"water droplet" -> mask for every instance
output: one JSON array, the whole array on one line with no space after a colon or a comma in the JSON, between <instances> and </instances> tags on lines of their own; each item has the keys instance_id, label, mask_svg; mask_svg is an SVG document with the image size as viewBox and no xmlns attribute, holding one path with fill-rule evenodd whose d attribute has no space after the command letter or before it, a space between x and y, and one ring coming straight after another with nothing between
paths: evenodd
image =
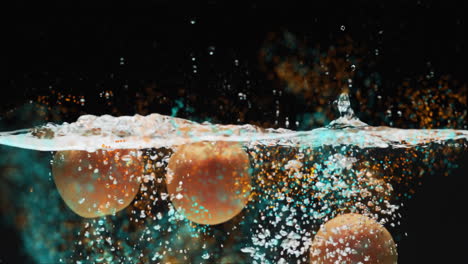
<instances>
[{"instance_id":1,"label":"water droplet","mask_svg":"<svg viewBox=\"0 0 468 264\"><path fill-rule=\"evenodd\" d=\"M354 112L351 107L351 104L349 99L349 95L345 93L342 93L339 97L337 101L334 101L337 103L338 109L340 113L340 117L341 116L351 117L354 116Z\"/></svg>"},{"instance_id":2,"label":"water droplet","mask_svg":"<svg viewBox=\"0 0 468 264\"><path fill-rule=\"evenodd\" d=\"M208 253L204 253L202 256L203 259L209 259L210 257Z\"/></svg>"},{"instance_id":3,"label":"water droplet","mask_svg":"<svg viewBox=\"0 0 468 264\"><path fill-rule=\"evenodd\" d=\"M208 46L209 55L213 55L215 51L216 47L214 46L210 46L209 48Z\"/></svg>"}]
</instances>

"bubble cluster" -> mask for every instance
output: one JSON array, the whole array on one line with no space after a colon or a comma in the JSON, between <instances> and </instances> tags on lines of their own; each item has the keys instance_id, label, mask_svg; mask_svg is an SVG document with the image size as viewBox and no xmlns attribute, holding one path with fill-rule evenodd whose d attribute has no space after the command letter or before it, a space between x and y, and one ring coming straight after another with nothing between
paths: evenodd
<instances>
[{"instance_id":1,"label":"bubble cluster","mask_svg":"<svg viewBox=\"0 0 468 264\"><path fill-rule=\"evenodd\" d=\"M265 129L250 125L220 125L197 122L155 114L145 117L83 116L75 123L51 124L27 130L1 132L0 142L35 149L59 147L53 156L45 152L28 157L26 150L13 149L4 164L14 169L6 171L7 186L2 194L7 198L17 194L8 190L29 189L29 193L20 193L15 211L25 244L29 246L31 255L37 262L106 263L194 262L299 263L321 262L324 258L337 260L356 259L364 261L376 258L383 263L392 263L397 256L392 236L385 228L392 231L402 223L400 210L415 193L424 175L439 172L449 173L456 167L458 155L467 149L467 132L462 130L408 130L369 126L358 119L352 108L347 94L343 94L335 101L340 116L326 127L306 132L300 132L284 129ZM59 231L43 245L35 242L39 236L46 236L54 222L60 222ZM337 228L344 231L330 234L325 230ZM363 239L370 243L363 249L358 247ZM109 144L129 147L125 149L113 149ZM48 211L48 218L42 217L43 211ZM34 164L32 173L27 163Z\"/></svg>"}]
</instances>

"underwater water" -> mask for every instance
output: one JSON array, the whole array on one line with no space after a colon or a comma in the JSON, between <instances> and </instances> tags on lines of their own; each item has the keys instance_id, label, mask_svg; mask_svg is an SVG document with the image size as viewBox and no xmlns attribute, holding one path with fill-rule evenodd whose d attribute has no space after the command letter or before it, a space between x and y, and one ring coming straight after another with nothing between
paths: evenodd
<instances>
[{"instance_id":1,"label":"underwater water","mask_svg":"<svg viewBox=\"0 0 468 264\"><path fill-rule=\"evenodd\" d=\"M375 127L365 124L356 117L347 96L344 92L335 102L340 116L327 126L307 131L264 128L252 125L218 125L207 122L201 123L179 118L157 114L113 117L109 115L99 116L86 115L71 123L55 124L51 123L21 130L0 132L0 142L5 158L6 170L3 190L17 212L14 220L20 222L21 236L28 253L37 263L303 263L309 262L312 242L321 225L343 213L358 213L369 217L389 229L394 237L402 220L400 212L405 200L414 195L414 189L424 174L442 171L448 173L457 166L457 158L468 149L468 131L451 129L402 129L390 127ZM211 225L191 221L188 214L172 204L181 197L169 191L168 185L174 173L167 169L173 155L185 145L192 146L201 142L228 142L239 144L248 156L249 196L241 211L222 223ZM88 218L81 217L63 202L64 194L59 192L51 167L59 160L52 155L69 151L84 151L95 153L118 149L137 150L142 169L138 175L139 189L131 203L120 211L107 215ZM97 169L90 166L77 169L88 173ZM222 185L211 185L213 193ZM74 202L80 204L84 203L84 197ZM200 205L197 210L206 210Z\"/></svg>"}]
</instances>

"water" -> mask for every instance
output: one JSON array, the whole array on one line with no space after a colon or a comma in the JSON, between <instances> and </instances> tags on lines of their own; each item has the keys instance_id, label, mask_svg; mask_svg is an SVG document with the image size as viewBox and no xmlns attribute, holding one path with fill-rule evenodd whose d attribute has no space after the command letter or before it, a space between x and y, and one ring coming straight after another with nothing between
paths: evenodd
<instances>
[{"instance_id":1,"label":"water","mask_svg":"<svg viewBox=\"0 0 468 264\"><path fill-rule=\"evenodd\" d=\"M113 117L109 115L98 116L90 115L82 115L76 122L59 124L50 123L39 127L6 132L0 132L0 144L22 148L44 151L77 150L84 150L93 151L99 149L136 149L169 147L201 141L235 141L253 145L279 145L301 147L338 146L342 145L363 148L409 148L426 145L432 143L442 143L450 141L460 141L463 146L467 146L468 130L442 129L401 129L383 126L375 127L368 125L357 118L353 111L347 94L341 94L335 102L340 114L339 118L331 122L328 126L307 131L295 131L287 129L262 128L252 125L218 125L207 122L199 123L180 118L157 114Z\"/></svg>"},{"instance_id":2,"label":"water","mask_svg":"<svg viewBox=\"0 0 468 264\"><path fill-rule=\"evenodd\" d=\"M16 147L9 148L2 165L12 169L6 171L1 188L6 201L14 201L9 216L23 219L19 229L27 253L38 263L56 263L60 260L67 263L149 263L153 262L220 263L242 262L249 263L306 263L311 242L321 224L343 212L357 212L372 217L389 228L397 227L402 220L400 211L405 201L414 195L422 176L435 171L448 171L455 167L458 154L467 149L468 131L448 129L402 129L387 127L373 127L359 120L353 111L347 94L343 94L334 102L341 116L327 126L309 131L263 128L251 125L221 125L197 122L157 114L114 117L85 115L73 123L47 124L37 127L0 133L0 144ZM171 205L171 198L166 189L166 166L169 158L178 145L200 141L240 141L250 158L252 166L252 193L248 204L240 214L221 226L198 225L189 221ZM66 207L56 189L50 173L50 153L45 151L115 149L141 149L145 169L140 190L132 204L117 214L94 219L81 218ZM395 238L401 234L392 229Z\"/></svg>"}]
</instances>

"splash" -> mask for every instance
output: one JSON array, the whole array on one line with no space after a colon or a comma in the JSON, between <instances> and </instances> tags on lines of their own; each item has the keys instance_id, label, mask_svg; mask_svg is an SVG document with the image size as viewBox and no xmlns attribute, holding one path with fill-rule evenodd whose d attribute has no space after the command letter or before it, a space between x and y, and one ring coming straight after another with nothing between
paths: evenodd
<instances>
[{"instance_id":1,"label":"splash","mask_svg":"<svg viewBox=\"0 0 468 264\"><path fill-rule=\"evenodd\" d=\"M421 175L438 170L448 171L454 167L459 151L466 151L468 131L448 129L428 130L375 127L362 122L354 112L348 94L341 94L335 103L340 116L327 126L309 131L263 128L251 125L223 125L197 122L158 114L114 117L84 115L74 123L48 124L33 128L0 133L0 144L18 147L10 149L3 162L9 168L14 167L18 170L6 170L6 185L0 185L0 194L5 201L17 201L10 215L23 214L24 224L20 228L26 251L39 263L87 263L91 261L111 263L150 263L154 262L193 263L215 262L220 263L292 263L305 262L316 230L325 222L342 213L359 213L373 218L381 224L398 225L401 218L399 211L404 201L412 195ZM207 141L237 141L243 144L252 165L252 192L246 207L240 214L222 226L214 227L192 223L174 208L171 201L178 198L168 194L166 167L177 146L188 143ZM50 172L50 153L23 149L48 151L114 149L120 148L142 148L144 169L140 191L129 206L117 214L94 219L81 218L65 207L51 178L43 177Z\"/></svg>"},{"instance_id":2,"label":"splash","mask_svg":"<svg viewBox=\"0 0 468 264\"><path fill-rule=\"evenodd\" d=\"M113 117L109 115L98 116L90 115L82 115L76 122L59 124L50 123L39 127L6 132L0 132L0 144L29 149L44 151L77 150L94 151L98 149L134 149L170 147L202 141L236 141L248 145L279 145L295 147L313 147L346 145L362 148L408 148L426 145L432 143L442 143L450 141L456 141L466 147L468 139L468 131L451 129L401 129L383 126L376 127L368 125L357 118L352 109L348 94L343 93L335 102L340 114L339 118L331 122L328 126L307 131L295 131L287 129L262 128L252 125L220 125L207 122L201 123L179 118L157 114Z\"/></svg>"},{"instance_id":3,"label":"splash","mask_svg":"<svg viewBox=\"0 0 468 264\"><path fill-rule=\"evenodd\" d=\"M351 107L351 104L349 98L349 94L344 93L339 96L339 98L333 103L336 104L339 112L340 116L339 118L331 122L327 127L332 129L351 128L361 128L368 127L368 125L358 119L355 115L354 111Z\"/></svg>"}]
</instances>

